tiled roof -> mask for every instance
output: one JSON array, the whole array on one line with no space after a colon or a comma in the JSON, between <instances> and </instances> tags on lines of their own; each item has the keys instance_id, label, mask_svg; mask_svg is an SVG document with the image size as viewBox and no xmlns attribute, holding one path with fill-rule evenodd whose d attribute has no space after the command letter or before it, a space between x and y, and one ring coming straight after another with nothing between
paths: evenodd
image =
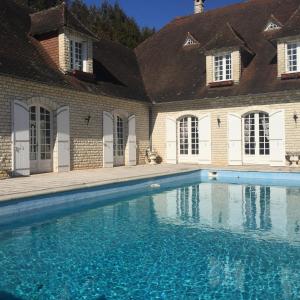
<instances>
[{"instance_id":1,"label":"tiled roof","mask_svg":"<svg viewBox=\"0 0 300 300\"><path fill-rule=\"evenodd\" d=\"M136 51L146 90L152 101L159 102L166 102L179 100L209 98L269 92L296 89L300 89L300 80L280 81L277 77L277 53L276 44L270 42L273 33L263 32L271 16L284 25L282 30L283 34L293 34L300 33L299 19L300 15L298 10L299 0L249 0L238 4L232 5L202 13L176 19L167 25L157 33L139 46ZM211 88L206 86L206 68L205 55L207 50L233 46L243 47L252 54L250 63L246 63L243 69L240 83L231 87ZM192 34L202 47L184 49L182 45L188 32Z\"/></svg>"},{"instance_id":2,"label":"tiled roof","mask_svg":"<svg viewBox=\"0 0 300 300\"><path fill-rule=\"evenodd\" d=\"M18 5L12 0L0 0L0 20L1 24L0 41L0 74L12 76L67 88L74 90L115 97L148 101L144 88L143 83L137 63L135 53L131 50L119 44L108 41L102 40L95 42L94 53L94 62L96 82L92 83L86 82L69 75L65 75L59 71L47 57L36 40L29 34L32 33L31 20L28 11L24 8ZM40 33L46 33L47 30L53 31L56 27L49 28L46 25Z\"/></svg>"},{"instance_id":3,"label":"tiled roof","mask_svg":"<svg viewBox=\"0 0 300 300\"><path fill-rule=\"evenodd\" d=\"M79 32L94 38L96 38L94 34L81 23L66 7L66 3L62 3L62 4L55 7L32 14L31 15L31 33L33 36L37 35L41 35L61 29L65 26Z\"/></svg>"}]
</instances>

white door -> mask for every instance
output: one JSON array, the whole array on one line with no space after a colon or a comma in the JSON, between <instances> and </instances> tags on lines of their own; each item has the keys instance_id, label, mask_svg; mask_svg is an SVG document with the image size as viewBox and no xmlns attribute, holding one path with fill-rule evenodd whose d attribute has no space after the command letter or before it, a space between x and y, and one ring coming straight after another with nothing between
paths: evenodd
<instances>
[{"instance_id":1,"label":"white door","mask_svg":"<svg viewBox=\"0 0 300 300\"><path fill-rule=\"evenodd\" d=\"M125 137L124 119L122 118L118 115L116 115L114 119L114 166L121 166L125 165L125 140L124 135Z\"/></svg>"},{"instance_id":2,"label":"white door","mask_svg":"<svg viewBox=\"0 0 300 300\"><path fill-rule=\"evenodd\" d=\"M166 130L165 134L166 142L166 162L169 164L176 164L177 162L177 140L176 123L176 119L168 116L166 119Z\"/></svg>"},{"instance_id":3,"label":"white door","mask_svg":"<svg viewBox=\"0 0 300 300\"><path fill-rule=\"evenodd\" d=\"M57 151L58 161L58 172L66 172L70 171L70 111L69 106L63 106L65 107L60 107L57 111L57 141L58 147Z\"/></svg>"},{"instance_id":4,"label":"white door","mask_svg":"<svg viewBox=\"0 0 300 300\"><path fill-rule=\"evenodd\" d=\"M30 169L31 173L36 173L51 172L53 168L52 157L52 115L50 111L45 108L41 106L32 106L29 108L30 118Z\"/></svg>"},{"instance_id":5,"label":"white door","mask_svg":"<svg viewBox=\"0 0 300 300\"><path fill-rule=\"evenodd\" d=\"M29 147L29 113L27 104L17 100L15 100L12 107L13 113L13 122L12 126L13 132L12 136L13 150L13 174L16 176L26 176L30 175L30 170Z\"/></svg>"},{"instance_id":6,"label":"white door","mask_svg":"<svg viewBox=\"0 0 300 300\"><path fill-rule=\"evenodd\" d=\"M133 166L137 165L136 164L136 159L137 153L136 155L137 150L136 139L136 119L135 115L131 115L128 119L128 165Z\"/></svg>"},{"instance_id":7,"label":"white door","mask_svg":"<svg viewBox=\"0 0 300 300\"><path fill-rule=\"evenodd\" d=\"M228 116L228 161L229 165L242 165L242 132L241 128L242 124L241 117L238 115L233 113L229 113Z\"/></svg>"},{"instance_id":8,"label":"white door","mask_svg":"<svg viewBox=\"0 0 300 300\"><path fill-rule=\"evenodd\" d=\"M269 127L269 114L262 112L254 112L250 113L243 117L243 162L247 164L270 164L270 150Z\"/></svg>"},{"instance_id":9,"label":"white door","mask_svg":"<svg viewBox=\"0 0 300 300\"><path fill-rule=\"evenodd\" d=\"M198 163L199 149L199 139L198 118L193 116L188 116L181 118L178 122L178 134L177 132L178 140L178 163Z\"/></svg>"},{"instance_id":10,"label":"white door","mask_svg":"<svg viewBox=\"0 0 300 300\"><path fill-rule=\"evenodd\" d=\"M284 110L277 110L279 111L275 111L270 114L270 162L271 166L285 166L286 162L285 155L285 125Z\"/></svg>"},{"instance_id":11,"label":"white door","mask_svg":"<svg viewBox=\"0 0 300 300\"><path fill-rule=\"evenodd\" d=\"M112 114L108 112L103 112L103 167L110 168L108 167L113 167L114 161L114 133L113 135L114 127L114 122Z\"/></svg>"}]
</instances>

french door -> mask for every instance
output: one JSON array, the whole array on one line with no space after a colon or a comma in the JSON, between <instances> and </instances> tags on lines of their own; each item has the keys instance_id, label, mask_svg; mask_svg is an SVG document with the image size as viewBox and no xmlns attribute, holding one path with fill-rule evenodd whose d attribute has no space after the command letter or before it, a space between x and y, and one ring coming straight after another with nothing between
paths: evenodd
<instances>
[{"instance_id":1,"label":"french door","mask_svg":"<svg viewBox=\"0 0 300 300\"><path fill-rule=\"evenodd\" d=\"M254 112L246 115L243 119L243 132L244 142L243 140L244 147L243 154L244 152L243 161L244 163L255 164L269 164L270 156L270 151L269 128L269 115L263 112Z\"/></svg>"},{"instance_id":2,"label":"french door","mask_svg":"<svg viewBox=\"0 0 300 300\"><path fill-rule=\"evenodd\" d=\"M31 106L30 109L30 173L36 173L51 172L53 168L52 157L52 116L50 111L41 106Z\"/></svg>"},{"instance_id":3,"label":"french door","mask_svg":"<svg viewBox=\"0 0 300 300\"><path fill-rule=\"evenodd\" d=\"M178 163L197 163L197 157L199 154L199 135L198 122L198 118L191 116L187 116L180 119L178 123Z\"/></svg>"},{"instance_id":4,"label":"french door","mask_svg":"<svg viewBox=\"0 0 300 300\"><path fill-rule=\"evenodd\" d=\"M119 116L115 116L114 123L114 165L117 166L121 166L125 164L125 142L124 138L125 132L124 123L124 119Z\"/></svg>"}]
</instances>

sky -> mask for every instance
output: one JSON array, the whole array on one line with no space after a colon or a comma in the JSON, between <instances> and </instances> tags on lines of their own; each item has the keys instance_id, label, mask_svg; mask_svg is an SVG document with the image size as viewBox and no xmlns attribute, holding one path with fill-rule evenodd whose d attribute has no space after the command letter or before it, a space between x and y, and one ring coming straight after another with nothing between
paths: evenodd
<instances>
[{"instance_id":1,"label":"sky","mask_svg":"<svg viewBox=\"0 0 300 300\"><path fill-rule=\"evenodd\" d=\"M159 29L165 25L170 21L176 17L188 15L193 13L194 1L192 0L118 0L121 6L129 16L131 16L135 18L139 25L143 26L154 27L157 29ZM206 0L205 5L205 9L208 10L224 6L231 4L246 1L244 0ZM94 4L98 5L102 0L83 0L88 4ZM108 0L113 4L116 0Z\"/></svg>"}]
</instances>

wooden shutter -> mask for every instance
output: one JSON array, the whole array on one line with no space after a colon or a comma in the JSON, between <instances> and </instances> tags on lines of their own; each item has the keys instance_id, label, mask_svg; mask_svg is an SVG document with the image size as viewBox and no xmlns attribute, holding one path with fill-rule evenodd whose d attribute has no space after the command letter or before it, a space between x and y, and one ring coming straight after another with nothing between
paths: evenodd
<instances>
[{"instance_id":1,"label":"wooden shutter","mask_svg":"<svg viewBox=\"0 0 300 300\"><path fill-rule=\"evenodd\" d=\"M270 114L270 122L269 126L270 140L270 165L273 166L285 166L285 125L284 110L277 110Z\"/></svg>"},{"instance_id":2,"label":"wooden shutter","mask_svg":"<svg viewBox=\"0 0 300 300\"><path fill-rule=\"evenodd\" d=\"M228 161L229 165L242 165L242 125L241 118L240 116L236 114L230 113L228 116Z\"/></svg>"},{"instance_id":3,"label":"wooden shutter","mask_svg":"<svg viewBox=\"0 0 300 300\"><path fill-rule=\"evenodd\" d=\"M69 106L65 106L60 108L57 110L57 142L58 146L57 151L58 151L57 156L58 154L58 172L65 172L70 171L70 117Z\"/></svg>"},{"instance_id":4,"label":"wooden shutter","mask_svg":"<svg viewBox=\"0 0 300 300\"><path fill-rule=\"evenodd\" d=\"M136 148L137 150L136 143L136 119L135 115L133 115L128 118L128 165L132 166L136 165Z\"/></svg>"},{"instance_id":5,"label":"wooden shutter","mask_svg":"<svg viewBox=\"0 0 300 300\"><path fill-rule=\"evenodd\" d=\"M114 157L113 144L114 140L113 135L114 124L113 119L113 115L108 112L103 112L103 167L113 167L114 165Z\"/></svg>"},{"instance_id":6,"label":"wooden shutter","mask_svg":"<svg viewBox=\"0 0 300 300\"><path fill-rule=\"evenodd\" d=\"M176 138L177 134L176 129L176 119L171 117L167 117L166 120L166 162L170 164L176 164L177 162L177 145Z\"/></svg>"},{"instance_id":7,"label":"wooden shutter","mask_svg":"<svg viewBox=\"0 0 300 300\"><path fill-rule=\"evenodd\" d=\"M198 124L199 140L199 163L202 164L211 164L211 118L210 114L208 114L204 116L199 118Z\"/></svg>"},{"instance_id":8,"label":"wooden shutter","mask_svg":"<svg viewBox=\"0 0 300 300\"><path fill-rule=\"evenodd\" d=\"M29 110L27 104L17 100L13 101L12 110L13 123L12 126L13 159L13 176L30 176L30 154L29 150L30 146L29 129Z\"/></svg>"}]
</instances>

